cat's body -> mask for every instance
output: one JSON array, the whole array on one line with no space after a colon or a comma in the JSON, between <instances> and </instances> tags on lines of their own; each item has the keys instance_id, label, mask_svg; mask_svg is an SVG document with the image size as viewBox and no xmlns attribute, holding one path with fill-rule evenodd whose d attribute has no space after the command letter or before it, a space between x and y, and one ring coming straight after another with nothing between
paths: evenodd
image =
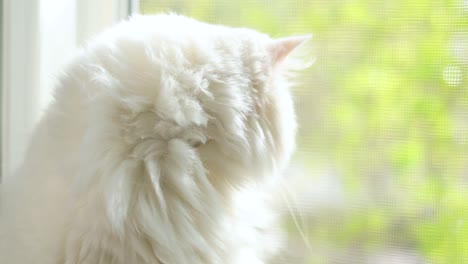
<instances>
[{"instance_id":1,"label":"cat's body","mask_svg":"<svg viewBox=\"0 0 468 264\"><path fill-rule=\"evenodd\" d=\"M0 263L16 264L31 263L41 264L76 263L157 263L172 264L195 263L263 263L269 254L271 245L269 229L274 218L265 203L268 183L280 175L294 148L295 118L288 85L280 71L282 59L304 39L294 38L274 42L268 36L246 29L235 29L205 24L177 15L160 15L148 17L136 17L105 32L75 58L65 71L55 92L55 99L36 128L24 161L17 174L6 179L2 186L0 216Z\"/></svg>"}]
</instances>

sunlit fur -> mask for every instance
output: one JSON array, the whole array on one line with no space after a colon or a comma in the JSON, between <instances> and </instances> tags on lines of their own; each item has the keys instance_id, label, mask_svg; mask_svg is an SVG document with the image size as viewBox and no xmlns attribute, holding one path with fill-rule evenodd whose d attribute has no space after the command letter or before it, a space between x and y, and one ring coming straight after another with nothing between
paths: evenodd
<instances>
[{"instance_id":1,"label":"sunlit fur","mask_svg":"<svg viewBox=\"0 0 468 264\"><path fill-rule=\"evenodd\" d=\"M293 150L296 124L288 83L284 77L288 67L274 54L290 52L266 35L247 29L237 29L206 24L178 15L137 16L106 31L81 51L62 73L55 94L55 99L34 131L24 162L16 175L7 178L3 185L0 231L0 263L16 264L87 263L153 263L175 264L194 263L263 263L273 251L270 228L274 219L264 201L269 195L267 186L280 176Z\"/></svg>"}]
</instances>

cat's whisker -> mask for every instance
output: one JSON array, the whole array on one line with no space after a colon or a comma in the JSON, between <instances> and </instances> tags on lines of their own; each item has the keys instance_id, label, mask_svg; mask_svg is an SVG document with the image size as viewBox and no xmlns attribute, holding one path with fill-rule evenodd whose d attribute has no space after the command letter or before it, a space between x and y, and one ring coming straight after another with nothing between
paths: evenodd
<instances>
[{"instance_id":1,"label":"cat's whisker","mask_svg":"<svg viewBox=\"0 0 468 264\"><path fill-rule=\"evenodd\" d=\"M294 209L290 199L289 200L288 196L292 197L291 193L288 189L287 185L283 182L285 181L283 179L282 181L279 185L281 188L279 192L281 195L281 197L284 201L293 222L298 231L300 236L305 244L309 250L312 250L312 247L308 238L307 239L308 228L305 228L305 224L304 217L301 211L300 210L296 210ZM299 221L297 215L295 211L299 211ZM293 201L297 206L297 200Z\"/></svg>"}]
</instances>

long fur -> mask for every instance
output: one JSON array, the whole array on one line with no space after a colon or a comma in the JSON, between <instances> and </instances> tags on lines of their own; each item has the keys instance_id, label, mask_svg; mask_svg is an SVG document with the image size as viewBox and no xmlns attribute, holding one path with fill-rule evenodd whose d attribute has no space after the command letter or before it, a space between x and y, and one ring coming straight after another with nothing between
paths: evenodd
<instances>
[{"instance_id":1,"label":"long fur","mask_svg":"<svg viewBox=\"0 0 468 264\"><path fill-rule=\"evenodd\" d=\"M23 263L91 263L161 263L165 264L204 263L263 263L271 252L269 248L270 228L274 219L264 201L268 195L268 183L279 177L293 150L296 124L288 82L284 77L285 67L278 68L267 47L273 42L268 36L248 29L238 29L206 24L178 15L137 16L106 31L80 52L64 71L55 92L55 99L36 128L23 164L15 176L7 178L2 187L0 219L0 263L18 264Z\"/></svg>"}]
</instances>

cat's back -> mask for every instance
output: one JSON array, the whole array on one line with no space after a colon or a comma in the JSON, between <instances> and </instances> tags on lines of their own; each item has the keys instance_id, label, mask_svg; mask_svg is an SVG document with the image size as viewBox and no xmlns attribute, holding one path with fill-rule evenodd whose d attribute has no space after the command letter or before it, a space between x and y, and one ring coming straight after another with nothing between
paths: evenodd
<instances>
[{"instance_id":1,"label":"cat's back","mask_svg":"<svg viewBox=\"0 0 468 264\"><path fill-rule=\"evenodd\" d=\"M7 180L2 184L1 196L0 243L0 257L1 263L55 263L57 254L61 246L61 241L65 224L65 215L69 214L66 201L69 200L68 194L60 193L65 189L57 186L60 185L66 185L58 181L54 181L54 187L42 183L37 181L32 177L21 175L26 170L19 170L21 171L14 175L15 179ZM54 177L43 177L43 181L52 181ZM39 170L34 173L40 173Z\"/></svg>"},{"instance_id":2,"label":"cat's back","mask_svg":"<svg viewBox=\"0 0 468 264\"><path fill-rule=\"evenodd\" d=\"M80 105L83 98L77 83L76 76L62 76L61 85L67 88L59 90L61 102L57 101L51 104L44 114L42 119L36 126L31 136L28 149L21 165L14 174L4 177L0 187L0 263L55 263L60 256L59 252L63 251L66 228L69 218L72 214L71 207L73 196L73 186L79 164L80 140L85 130L83 109ZM74 71L77 75L81 73Z\"/></svg>"}]
</instances>

